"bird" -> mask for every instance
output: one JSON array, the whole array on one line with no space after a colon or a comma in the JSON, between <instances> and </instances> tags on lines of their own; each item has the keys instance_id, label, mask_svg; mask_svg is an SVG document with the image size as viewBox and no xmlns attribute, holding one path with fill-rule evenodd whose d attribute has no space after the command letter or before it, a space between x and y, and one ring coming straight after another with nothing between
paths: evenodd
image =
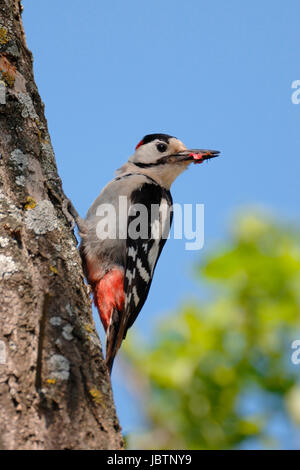
<instances>
[{"instance_id":1,"label":"bird","mask_svg":"<svg viewBox=\"0 0 300 470\"><path fill-rule=\"evenodd\" d=\"M134 152L123 166L117 170L116 175L103 189L88 211L80 232L81 238L80 250L84 272L93 294L93 298L106 334L106 362L110 375L112 370L114 359L129 328L133 325L147 298L157 262L168 236L173 216L170 188L175 179L192 163L199 163L218 156L220 152L215 150L189 149L177 138L168 134L154 133L143 137L136 146Z\"/></svg>"}]
</instances>

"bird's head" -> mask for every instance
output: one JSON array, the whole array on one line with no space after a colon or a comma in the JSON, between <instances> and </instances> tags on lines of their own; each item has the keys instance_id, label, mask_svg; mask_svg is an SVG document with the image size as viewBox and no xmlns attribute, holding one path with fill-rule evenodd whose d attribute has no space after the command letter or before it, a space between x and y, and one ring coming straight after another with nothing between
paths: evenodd
<instances>
[{"instance_id":1,"label":"bird's head","mask_svg":"<svg viewBox=\"0 0 300 470\"><path fill-rule=\"evenodd\" d=\"M219 156L219 151L199 149L189 149L178 139L172 136L165 134L148 134L137 145L134 154L130 157L129 162L139 169L143 173L147 174L156 180L165 187L169 188L177 176L188 167L190 163L201 163L205 160Z\"/></svg>"}]
</instances>

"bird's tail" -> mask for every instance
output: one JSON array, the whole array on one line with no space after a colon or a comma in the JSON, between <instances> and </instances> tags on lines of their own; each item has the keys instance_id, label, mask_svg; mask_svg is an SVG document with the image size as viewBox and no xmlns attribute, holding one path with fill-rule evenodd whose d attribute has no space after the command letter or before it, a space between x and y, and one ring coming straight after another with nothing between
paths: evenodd
<instances>
[{"instance_id":1,"label":"bird's tail","mask_svg":"<svg viewBox=\"0 0 300 470\"><path fill-rule=\"evenodd\" d=\"M112 315L109 327L108 327L106 335L106 363L110 373L111 374L113 363L116 355L127 332L126 324L123 320L121 312L114 308Z\"/></svg>"},{"instance_id":2,"label":"bird's tail","mask_svg":"<svg viewBox=\"0 0 300 470\"><path fill-rule=\"evenodd\" d=\"M119 348L121 343L118 345L118 336L120 320L120 312L116 309L114 309L111 316L111 320L108 328L106 334L106 362L110 375L112 370L114 360Z\"/></svg>"}]
</instances>

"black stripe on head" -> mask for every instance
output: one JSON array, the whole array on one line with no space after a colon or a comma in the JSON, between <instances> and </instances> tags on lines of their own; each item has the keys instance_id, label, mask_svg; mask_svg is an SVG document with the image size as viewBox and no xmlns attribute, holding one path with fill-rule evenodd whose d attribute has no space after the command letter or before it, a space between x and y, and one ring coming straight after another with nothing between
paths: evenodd
<instances>
[{"instance_id":1,"label":"black stripe on head","mask_svg":"<svg viewBox=\"0 0 300 470\"><path fill-rule=\"evenodd\" d=\"M153 133L155 134L149 134L145 136L144 137L141 141L137 144L136 149L140 147L142 145L144 145L153 141L157 139L165 142L168 143L170 138L173 138L173 136L166 134L159 134Z\"/></svg>"}]
</instances>

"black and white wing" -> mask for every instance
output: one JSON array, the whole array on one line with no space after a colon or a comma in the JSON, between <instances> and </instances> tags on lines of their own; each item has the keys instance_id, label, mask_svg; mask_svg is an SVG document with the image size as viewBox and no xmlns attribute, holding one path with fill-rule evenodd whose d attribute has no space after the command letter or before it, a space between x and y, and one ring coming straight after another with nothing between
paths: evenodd
<instances>
[{"instance_id":1,"label":"black and white wing","mask_svg":"<svg viewBox=\"0 0 300 470\"><path fill-rule=\"evenodd\" d=\"M132 209L130 209L128 220L128 227L125 274L124 282L125 300L126 329L124 332L125 336L127 329L131 327L144 304L148 294L151 284L155 267L167 238L169 234L173 216L172 205L172 198L169 191L154 183L145 183L137 190L132 194ZM143 206L146 210L147 214L136 214ZM136 239L136 228L139 228L139 235ZM139 220L144 227L138 224Z\"/></svg>"},{"instance_id":2,"label":"black and white wing","mask_svg":"<svg viewBox=\"0 0 300 470\"><path fill-rule=\"evenodd\" d=\"M127 229L126 257L124 281L125 305L120 324L118 347L125 337L128 329L131 327L143 306L148 294L150 288L155 267L164 245L168 237L173 217L172 204L172 198L170 192L153 182L154 183L144 183L132 193L131 200L131 206L129 210Z\"/></svg>"}]
</instances>

